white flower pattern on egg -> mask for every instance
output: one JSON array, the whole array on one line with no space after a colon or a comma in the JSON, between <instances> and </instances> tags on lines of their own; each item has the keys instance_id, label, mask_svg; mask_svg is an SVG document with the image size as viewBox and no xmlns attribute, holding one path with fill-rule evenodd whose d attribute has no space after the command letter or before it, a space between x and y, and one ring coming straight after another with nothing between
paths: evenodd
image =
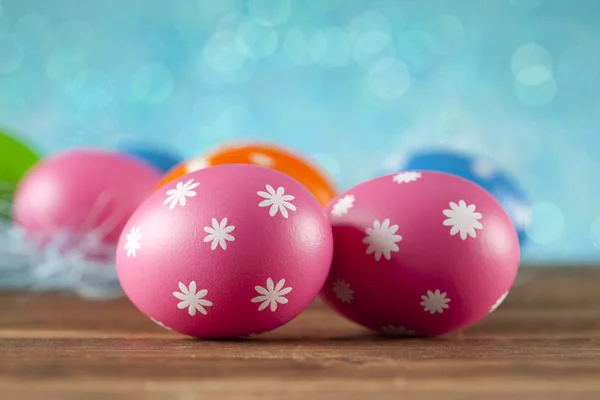
<instances>
[{"instance_id":1,"label":"white flower pattern on egg","mask_svg":"<svg viewBox=\"0 0 600 400\"><path fill-rule=\"evenodd\" d=\"M135 258L138 250L140 250L141 246L140 241L142 237L139 226L132 226L131 232L126 235L126 242L124 248L126 252L126 256Z\"/></svg>"},{"instance_id":2,"label":"white flower pattern on egg","mask_svg":"<svg viewBox=\"0 0 600 400\"><path fill-rule=\"evenodd\" d=\"M403 239L402 236L396 234L399 228L398 224L391 225L390 219L385 219L382 224L378 219L373 222L373 228L369 227L364 230L367 235L363 240L363 243L368 245L366 252L367 255L374 254L375 260L379 262L382 256L387 260L391 260L391 252L398 252L399 250L397 243Z\"/></svg>"},{"instance_id":3,"label":"white flower pattern on egg","mask_svg":"<svg viewBox=\"0 0 600 400\"><path fill-rule=\"evenodd\" d=\"M215 250L219 245L222 250L227 250L227 241L235 241L235 237L231 233L236 227L232 225L227 226L228 219L224 218L219 222L216 218L212 218L212 227L206 226L204 229L204 231L209 234L204 237L204 242L211 242L211 250Z\"/></svg>"},{"instance_id":4,"label":"white flower pattern on egg","mask_svg":"<svg viewBox=\"0 0 600 400\"><path fill-rule=\"evenodd\" d=\"M476 230L480 230L484 228L480 221L482 218L482 213L476 212L476 208L475 204L467 205L464 200L460 200L457 205L454 201L449 203L450 209L443 210L443 214L448 218L443 221L443 225L451 227L450 234L452 237L458 233L462 240L466 240L468 236L472 238L476 238L477 234Z\"/></svg>"},{"instance_id":5,"label":"white flower pattern on egg","mask_svg":"<svg viewBox=\"0 0 600 400\"><path fill-rule=\"evenodd\" d=\"M452 299L448 298L446 293L441 293L439 289L433 292L429 290L427 291L426 295L420 296L423 301L419 304L424 307L424 311L433 314L437 313L442 314L444 310L449 308L448 304Z\"/></svg>"},{"instance_id":6,"label":"white flower pattern on egg","mask_svg":"<svg viewBox=\"0 0 600 400\"><path fill-rule=\"evenodd\" d=\"M169 204L169 209L172 210L178 205L182 207L185 207L187 203L187 199L190 197L194 197L198 194L193 190L201 184L197 182L194 184L194 179L190 179L184 183L178 182L175 189L171 189L166 192L167 197L162 204Z\"/></svg>"},{"instance_id":7,"label":"white flower pattern on egg","mask_svg":"<svg viewBox=\"0 0 600 400\"><path fill-rule=\"evenodd\" d=\"M347 214L350 209L354 206L355 197L350 194L339 199L334 205L331 211L332 216L337 217Z\"/></svg>"},{"instance_id":8,"label":"white flower pattern on egg","mask_svg":"<svg viewBox=\"0 0 600 400\"><path fill-rule=\"evenodd\" d=\"M422 174L420 172L412 171L405 171L407 172L402 172L398 173L393 176L393 181L399 184L403 183L407 183L414 182L421 178Z\"/></svg>"},{"instance_id":9,"label":"white flower pattern on egg","mask_svg":"<svg viewBox=\"0 0 600 400\"><path fill-rule=\"evenodd\" d=\"M197 292L197 285L195 281L192 281L187 288L181 281L178 285L181 292L173 292L173 296L181 301L177 304L177 308L182 309L187 309L190 316L194 317L198 311L205 316L209 313L205 307L211 307L214 303L204 298L208 293L208 289L203 289Z\"/></svg>"},{"instance_id":10,"label":"white flower pattern on egg","mask_svg":"<svg viewBox=\"0 0 600 400\"><path fill-rule=\"evenodd\" d=\"M267 192L261 191L257 192L258 196L265 198L259 203L259 207L269 207L269 214L272 218L279 212L284 218L288 219L288 210L292 211L296 211L296 206L290 202L296 197L285 193L285 189L282 187L278 187L276 191L272 186L267 184L266 187Z\"/></svg>"},{"instance_id":11,"label":"white flower pattern on egg","mask_svg":"<svg viewBox=\"0 0 600 400\"><path fill-rule=\"evenodd\" d=\"M291 287L284 288L285 283L285 279L281 279L276 286L272 278L268 278L266 282L266 288L261 286L255 286L255 291L261 295L251 299L251 302L256 303L261 303L257 310L261 311L269 307L272 312L276 311L279 304L288 304L288 299L284 296L293 291Z\"/></svg>"},{"instance_id":12,"label":"white flower pattern on egg","mask_svg":"<svg viewBox=\"0 0 600 400\"><path fill-rule=\"evenodd\" d=\"M333 283L333 290L339 300L345 303L351 303L354 299L354 291L349 283L343 279L336 279Z\"/></svg>"}]
</instances>

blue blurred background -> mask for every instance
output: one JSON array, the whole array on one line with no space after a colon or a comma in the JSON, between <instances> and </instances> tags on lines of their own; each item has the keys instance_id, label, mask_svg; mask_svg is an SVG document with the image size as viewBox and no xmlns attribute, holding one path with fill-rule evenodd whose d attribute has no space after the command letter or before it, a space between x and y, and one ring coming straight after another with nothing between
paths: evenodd
<instances>
[{"instance_id":1,"label":"blue blurred background","mask_svg":"<svg viewBox=\"0 0 600 400\"><path fill-rule=\"evenodd\" d=\"M169 145L188 158L225 141L258 139L278 142L317 159L344 189L401 164L412 151L442 146L488 157L517 180L533 204L523 258L528 263L592 263L600 261L600 95L600 0L248 0L101 0L0 0L0 123L17 131L46 154L81 145L114 147L125 140L142 140L153 145Z\"/></svg>"}]
</instances>

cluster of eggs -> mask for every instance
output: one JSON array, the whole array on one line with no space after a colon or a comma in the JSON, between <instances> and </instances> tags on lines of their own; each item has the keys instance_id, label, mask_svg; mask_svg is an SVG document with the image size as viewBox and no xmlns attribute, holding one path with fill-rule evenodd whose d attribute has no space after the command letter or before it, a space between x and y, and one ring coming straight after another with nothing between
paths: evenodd
<instances>
[{"instance_id":1,"label":"cluster of eggs","mask_svg":"<svg viewBox=\"0 0 600 400\"><path fill-rule=\"evenodd\" d=\"M433 336L470 326L490 313L502 302L514 282L519 262L519 237L511 218L497 199L480 185L453 174L431 171L397 171L362 183L340 193L321 170L297 155L273 146L253 144L224 147L202 156L176 165L165 174L134 157L98 151L75 151L51 157L30 171L17 190L14 209L15 221L29 232L51 236L58 226L82 230L92 226L102 233L102 240L116 245L116 267L123 290L139 310L161 326L197 338L234 338L263 333L281 327L306 309L318 295L343 316L370 329L397 336Z\"/></svg>"}]
</instances>

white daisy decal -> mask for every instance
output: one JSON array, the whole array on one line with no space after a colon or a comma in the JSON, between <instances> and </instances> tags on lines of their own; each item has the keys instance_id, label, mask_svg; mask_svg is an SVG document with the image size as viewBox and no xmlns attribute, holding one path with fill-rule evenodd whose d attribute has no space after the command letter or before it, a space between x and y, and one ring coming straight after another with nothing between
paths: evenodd
<instances>
[{"instance_id":1,"label":"white daisy decal","mask_svg":"<svg viewBox=\"0 0 600 400\"><path fill-rule=\"evenodd\" d=\"M186 206L188 197L194 197L198 194L193 190L201 184L197 182L195 184L194 179L189 179L186 183L178 182L175 189L171 189L166 192L167 196L168 196L162 204L169 204L169 209L173 210L178 203L182 207Z\"/></svg>"},{"instance_id":2,"label":"white daisy decal","mask_svg":"<svg viewBox=\"0 0 600 400\"><path fill-rule=\"evenodd\" d=\"M333 283L333 290L339 300L345 303L351 303L354 299L354 291L351 287L349 283L342 279L336 279Z\"/></svg>"},{"instance_id":3,"label":"white daisy decal","mask_svg":"<svg viewBox=\"0 0 600 400\"><path fill-rule=\"evenodd\" d=\"M266 288L259 286L255 286L255 290L261 295L251 299L251 302L256 303L260 302L258 309L260 312L269 306L271 311L274 312L277 310L278 304L288 304L288 299L282 296L286 295L292 291L291 287L284 288L285 283L285 279L281 279L275 286L273 279L268 278L266 282Z\"/></svg>"},{"instance_id":4,"label":"white daisy decal","mask_svg":"<svg viewBox=\"0 0 600 400\"><path fill-rule=\"evenodd\" d=\"M387 261L391 259L391 252L399 252L399 247L396 243L402 241L402 236L396 234L399 228L398 225L394 225L390 226L391 223L389 219L385 219L381 224L379 220L374 220L373 228L367 227L365 231L367 235L363 240L363 244L369 244L365 254L375 254L375 260L380 261L382 254Z\"/></svg>"},{"instance_id":5,"label":"white daisy decal","mask_svg":"<svg viewBox=\"0 0 600 400\"><path fill-rule=\"evenodd\" d=\"M443 214L449 218L443 221L443 225L452 227L450 231L450 235L453 236L459 233L462 240L466 240L468 236L475 238L477 234L476 229L483 229L483 224L479 221L482 217L482 213L475 212L476 208L475 204L467 205L464 200L460 200L457 205L454 201L449 203L450 209L443 210Z\"/></svg>"},{"instance_id":6,"label":"white daisy decal","mask_svg":"<svg viewBox=\"0 0 600 400\"><path fill-rule=\"evenodd\" d=\"M334 205L331 212L332 216L339 217L347 213L353 206L355 199L354 195L346 195L339 199Z\"/></svg>"},{"instance_id":7,"label":"white daisy decal","mask_svg":"<svg viewBox=\"0 0 600 400\"><path fill-rule=\"evenodd\" d=\"M219 245L223 250L227 250L227 241L235 241L235 237L230 234L236 227L232 225L227 226L228 218L223 218L220 222L216 219L212 217L212 227L206 226L204 229L204 231L209 234L204 238L204 242L211 242L211 250L215 250Z\"/></svg>"},{"instance_id":8,"label":"white daisy decal","mask_svg":"<svg viewBox=\"0 0 600 400\"><path fill-rule=\"evenodd\" d=\"M388 325L387 326L383 326L380 328L380 332L384 334L384 335L398 337L411 337L416 336L416 332L413 330L409 330L402 326Z\"/></svg>"},{"instance_id":9,"label":"white daisy decal","mask_svg":"<svg viewBox=\"0 0 600 400\"><path fill-rule=\"evenodd\" d=\"M402 172L398 173L393 176L393 181L399 184L404 183L408 183L413 182L421 178L422 177L422 173L414 171L405 171L407 172Z\"/></svg>"},{"instance_id":10,"label":"white daisy decal","mask_svg":"<svg viewBox=\"0 0 600 400\"><path fill-rule=\"evenodd\" d=\"M190 316L195 316L197 311L204 315L208 313L205 307L209 307L213 305L212 302L204 298L208 293L208 289L203 289L197 292L197 286L195 281L192 281L187 288L181 281L178 285L181 292L173 292L174 297L180 300L176 308L183 309L187 308Z\"/></svg>"},{"instance_id":11,"label":"white daisy decal","mask_svg":"<svg viewBox=\"0 0 600 400\"><path fill-rule=\"evenodd\" d=\"M509 293L508 291L501 295L501 296L494 304L490 309L489 313L491 314L492 313L501 305L508 295Z\"/></svg>"},{"instance_id":12,"label":"white daisy decal","mask_svg":"<svg viewBox=\"0 0 600 400\"><path fill-rule=\"evenodd\" d=\"M449 308L448 304L452 299L448 298L446 293L440 293L440 290L435 290L435 292L428 290L426 295L421 296L423 301L419 304L424 307L424 311L433 314L438 313L443 314L444 310Z\"/></svg>"},{"instance_id":13,"label":"white daisy decal","mask_svg":"<svg viewBox=\"0 0 600 400\"><path fill-rule=\"evenodd\" d=\"M284 218L288 218L288 209L292 211L296 211L296 207L290 202L295 199L295 196L285 194L285 189L279 186L276 192L271 185L266 185L267 192L259 191L256 193L261 197L266 199L259 203L259 207L266 207L270 206L269 214L272 218L279 211Z\"/></svg>"},{"instance_id":14,"label":"white daisy decal","mask_svg":"<svg viewBox=\"0 0 600 400\"><path fill-rule=\"evenodd\" d=\"M172 328L168 327L161 322L157 320L153 319L155 318L150 318L154 323L158 325L167 330L172 331Z\"/></svg>"},{"instance_id":15,"label":"white daisy decal","mask_svg":"<svg viewBox=\"0 0 600 400\"><path fill-rule=\"evenodd\" d=\"M133 226L130 232L126 236L126 242L124 248L126 252L127 257L136 257L137 251L141 249L140 241L142 237L140 231L140 227Z\"/></svg>"}]
</instances>

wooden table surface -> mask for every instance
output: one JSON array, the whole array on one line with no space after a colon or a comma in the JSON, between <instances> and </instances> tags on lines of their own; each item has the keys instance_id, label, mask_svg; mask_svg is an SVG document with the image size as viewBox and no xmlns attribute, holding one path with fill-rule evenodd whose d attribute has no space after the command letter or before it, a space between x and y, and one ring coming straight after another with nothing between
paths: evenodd
<instances>
[{"instance_id":1,"label":"wooden table surface","mask_svg":"<svg viewBox=\"0 0 600 400\"><path fill-rule=\"evenodd\" d=\"M600 269L562 268L539 270L528 268L505 302L493 315L470 329L441 338L402 340L385 339L347 322L319 304L279 330L247 340L227 341L197 341L163 330L141 315L124 299L106 302L88 302L69 295L0 293L0 400L25 399L145 399L191 400L232 399L315 399L362 399L509 400L600 399Z\"/></svg>"}]
</instances>

